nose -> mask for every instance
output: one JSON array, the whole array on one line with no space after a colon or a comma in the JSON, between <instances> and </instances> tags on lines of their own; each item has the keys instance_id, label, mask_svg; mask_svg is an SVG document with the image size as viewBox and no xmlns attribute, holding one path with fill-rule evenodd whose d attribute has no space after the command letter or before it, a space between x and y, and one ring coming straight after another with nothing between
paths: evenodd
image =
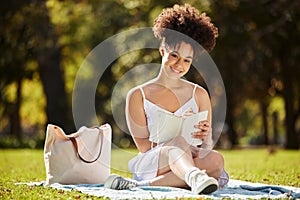
<instances>
[{"instance_id":1,"label":"nose","mask_svg":"<svg viewBox=\"0 0 300 200\"><path fill-rule=\"evenodd\" d=\"M184 63L183 59L179 58L176 62L175 65L176 67L182 70L183 68L184 70L184 65L183 61Z\"/></svg>"}]
</instances>

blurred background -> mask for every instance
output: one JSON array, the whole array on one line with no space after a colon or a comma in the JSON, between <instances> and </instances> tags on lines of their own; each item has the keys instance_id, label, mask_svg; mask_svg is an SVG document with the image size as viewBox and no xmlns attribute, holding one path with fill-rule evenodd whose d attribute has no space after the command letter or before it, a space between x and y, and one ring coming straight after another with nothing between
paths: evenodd
<instances>
[{"instance_id":1,"label":"blurred background","mask_svg":"<svg viewBox=\"0 0 300 200\"><path fill-rule=\"evenodd\" d=\"M76 131L72 114L72 92L77 71L85 58L93 48L109 37L126 30L136 28L151 27L154 19L164 8L179 4L188 3L209 15L213 23L220 29L216 47L210 54L219 69L225 85L227 100L226 122L221 136L217 144L219 148L231 149L236 147L257 145L282 147L288 149L299 149L300 141L300 2L296 0L191 0L187 1L135 0L10 0L10 2L0 1L0 148L42 148L44 144L46 124L51 123L61 126L68 133ZM96 97L97 117L101 123L110 123L113 128L113 143L121 147L134 147L131 137L119 128L114 119L111 106L112 89L124 74L140 63L160 63L160 56L157 50L145 49L122 56L110 65L105 71L99 82ZM185 78L203 85L200 76L192 69Z\"/></svg>"}]
</instances>

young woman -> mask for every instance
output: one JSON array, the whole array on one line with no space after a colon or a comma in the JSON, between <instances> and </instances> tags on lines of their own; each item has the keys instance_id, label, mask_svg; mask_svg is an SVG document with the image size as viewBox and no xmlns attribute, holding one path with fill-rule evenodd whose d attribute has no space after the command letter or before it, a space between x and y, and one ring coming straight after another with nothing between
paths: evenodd
<instances>
[{"instance_id":1,"label":"young woman","mask_svg":"<svg viewBox=\"0 0 300 200\"><path fill-rule=\"evenodd\" d=\"M134 141L140 153L136 157L129 161L129 168L134 174L134 180L129 179L125 179L117 175L111 175L105 183L105 187L116 189L125 189L136 186L143 186L147 185L156 186L168 186L186 188L190 188L196 194L207 194L213 192L219 188L224 186L228 181L228 176L224 169L224 161L222 155L216 151L210 150L212 144L211 119L211 104L209 96L205 89L191 82L187 81L182 78L189 70L193 61L201 51L192 41L179 35L183 34L197 42L205 49L209 51L213 49L218 33L217 28L211 23L210 18L204 14L199 14L199 10L187 4L183 6L175 5L171 8L164 9L160 15L155 19L153 30L155 36L161 40L161 45L159 50L162 57L161 70L156 78L137 87L132 89L128 94L126 102L126 117L128 126ZM192 137L203 140L201 147L195 147L187 143L183 137L169 132L163 138L170 138L166 140L157 140L157 133L152 130L157 130L163 126L164 120L158 121L154 120L158 112L179 116L186 116L206 110L208 111L208 118L195 124L196 132L191 133ZM182 34L176 34L177 31Z\"/></svg>"}]
</instances>

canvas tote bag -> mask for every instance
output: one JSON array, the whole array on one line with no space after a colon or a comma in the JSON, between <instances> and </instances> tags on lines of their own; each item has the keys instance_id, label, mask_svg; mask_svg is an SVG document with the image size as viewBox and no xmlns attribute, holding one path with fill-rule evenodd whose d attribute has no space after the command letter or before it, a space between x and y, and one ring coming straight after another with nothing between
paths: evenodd
<instances>
[{"instance_id":1,"label":"canvas tote bag","mask_svg":"<svg viewBox=\"0 0 300 200\"><path fill-rule=\"evenodd\" d=\"M46 186L54 183L69 184L99 184L104 183L110 173L111 142L112 133L110 124L106 124L98 127L88 128L84 126L80 128L77 132L67 136L62 129L55 125L49 124L47 127L45 144L44 149L44 159L46 170Z\"/></svg>"}]
</instances>

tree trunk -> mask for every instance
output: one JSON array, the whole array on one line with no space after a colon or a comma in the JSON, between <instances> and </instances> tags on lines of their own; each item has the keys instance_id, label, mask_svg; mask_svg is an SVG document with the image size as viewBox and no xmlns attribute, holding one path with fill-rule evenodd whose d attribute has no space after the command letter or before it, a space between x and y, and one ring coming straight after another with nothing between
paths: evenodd
<instances>
[{"instance_id":1,"label":"tree trunk","mask_svg":"<svg viewBox=\"0 0 300 200\"><path fill-rule=\"evenodd\" d=\"M280 50L280 57L279 55L281 65L283 85L284 85L283 95L285 102L285 107L286 115L285 119L286 131L286 149L299 149L299 138L296 131L296 120L298 109L296 105L297 100L297 85L296 87L298 77L295 74L297 71L296 67L298 67L296 62L293 62L292 57L290 60L291 54L292 56L293 49L290 47L293 46L292 42L295 41L298 36L294 31L294 26L291 22L287 22L285 28L288 33L290 33L288 42L281 46Z\"/></svg>"},{"instance_id":2,"label":"tree trunk","mask_svg":"<svg viewBox=\"0 0 300 200\"><path fill-rule=\"evenodd\" d=\"M288 81L283 83L286 85L284 92L285 107L286 115L285 119L286 131L286 148L289 149L299 149L299 144L296 129L295 131L296 121L293 105L294 103L292 84Z\"/></svg>"},{"instance_id":3,"label":"tree trunk","mask_svg":"<svg viewBox=\"0 0 300 200\"><path fill-rule=\"evenodd\" d=\"M66 93L64 75L61 69L61 48L58 42L58 37L55 32L54 27L51 23L48 10L46 6L46 1L44 0L42 1L37 1L39 7L41 12L40 13L41 23L38 30L36 30L37 38L41 44L38 49L36 53L38 65L38 70L43 87L44 92L46 96L46 106L47 124L50 123L60 126L69 133L73 127L73 123L71 126L71 115Z\"/></svg>"},{"instance_id":4,"label":"tree trunk","mask_svg":"<svg viewBox=\"0 0 300 200\"><path fill-rule=\"evenodd\" d=\"M273 112L272 116L273 128L273 138L272 143L276 145L279 144L278 133L278 112L274 111L276 112Z\"/></svg>"},{"instance_id":5,"label":"tree trunk","mask_svg":"<svg viewBox=\"0 0 300 200\"><path fill-rule=\"evenodd\" d=\"M233 146L238 144L238 137L236 132L234 128L234 117L233 113L234 107L232 106L231 105L229 101L228 102L228 110L226 114L226 124L228 128L227 130L228 132L229 139L231 143L232 148Z\"/></svg>"},{"instance_id":6,"label":"tree trunk","mask_svg":"<svg viewBox=\"0 0 300 200\"><path fill-rule=\"evenodd\" d=\"M269 136L269 131L267 117L267 105L263 99L260 103L261 112L262 112L263 132L263 139L262 143L266 145L270 144L269 143L269 139L268 134Z\"/></svg>"},{"instance_id":7,"label":"tree trunk","mask_svg":"<svg viewBox=\"0 0 300 200\"><path fill-rule=\"evenodd\" d=\"M65 88L65 83L63 78L63 74L60 69L60 61L61 63L60 53L59 49L48 49L38 55L39 74L43 85L43 89L46 96L47 103L46 108L47 119L47 123L51 123L56 125L61 126L69 131L70 127L69 120L69 110Z\"/></svg>"},{"instance_id":8,"label":"tree trunk","mask_svg":"<svg viewBox=\"0 0 300 200\"><path fill-rule=\"evenodd\" d=\"M12 105L12 112L10 115L10 127L11 135L15 137L18 141L18 142L22 143L22 134L21 125L20 110L22 98L22 92L21 94L22 88L22 79L20 76L17 81L16 102Z\"/></svg>"}]
</instances>

